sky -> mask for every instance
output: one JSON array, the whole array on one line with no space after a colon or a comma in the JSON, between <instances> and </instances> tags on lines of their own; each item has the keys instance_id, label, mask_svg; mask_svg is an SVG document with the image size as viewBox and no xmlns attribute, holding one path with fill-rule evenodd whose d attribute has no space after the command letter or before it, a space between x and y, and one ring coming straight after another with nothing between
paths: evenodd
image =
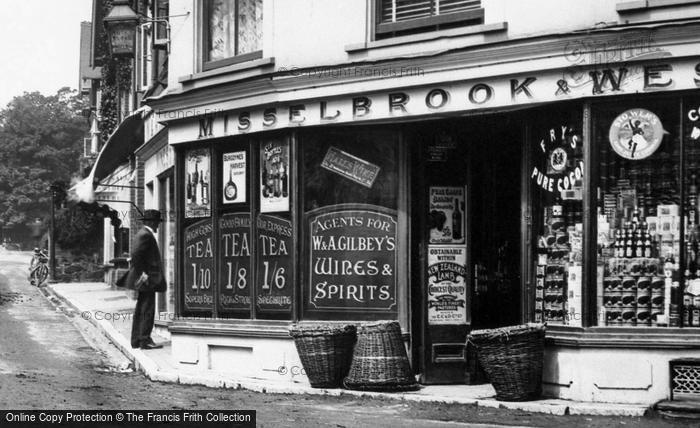
<instances>
[{"instance_id":1,"label":"sky","mask_svg":"<svg viewBox=\"0 0 700 428\"><path fill-rule=\"evenodd\" d=\"M12 98L25 92L38 91L46 95L55 94L58 89L65 86L77 89L79 81L78 69L79 63L80 21L90 21L92 0L0 0L0 109L5 107Z\"/></svg>"}]
</instances>

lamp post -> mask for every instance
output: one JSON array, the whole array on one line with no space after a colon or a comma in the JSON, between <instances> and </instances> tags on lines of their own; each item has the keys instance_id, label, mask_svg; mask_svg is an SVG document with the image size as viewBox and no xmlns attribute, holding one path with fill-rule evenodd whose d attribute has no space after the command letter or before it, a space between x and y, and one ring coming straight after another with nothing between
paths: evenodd
<instances>
[{"instance_id":1,"label":"lamp post","mask_svg":"<svg viewBox=\"0 0 700 428\"><path fill-rule=\"evenodd\" d=\"M55 209L57 198L60 188L60 184L57 182L53 182L50 186L51 197L50 210L49 244L49 282L55 282L56 266L56 261L55 228Z\"/></svg>"}]
</instances>

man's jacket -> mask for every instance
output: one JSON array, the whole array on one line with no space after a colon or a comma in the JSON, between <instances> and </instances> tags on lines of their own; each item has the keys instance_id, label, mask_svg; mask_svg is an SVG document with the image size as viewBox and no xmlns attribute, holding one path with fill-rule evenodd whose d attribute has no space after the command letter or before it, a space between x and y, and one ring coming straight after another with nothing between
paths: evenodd
<instances>
[{"instance_id":1,"label":"man's jacket","mask_svg":"<svg viewBox=\"0 0 700 428\"><path fill-rule=\"evenodd\" d=\"M131 253L131 265L128 273L124 279L124 284L127 288L137 290L141 292L150 292L148 291L163 292L167 290L167 284L163 272L162 262L160 252L156 241L152 233L143 226L135 237ZM148 280L144 282L138 280L144 272L148 275Z\"/></svg>"}]
</instances>

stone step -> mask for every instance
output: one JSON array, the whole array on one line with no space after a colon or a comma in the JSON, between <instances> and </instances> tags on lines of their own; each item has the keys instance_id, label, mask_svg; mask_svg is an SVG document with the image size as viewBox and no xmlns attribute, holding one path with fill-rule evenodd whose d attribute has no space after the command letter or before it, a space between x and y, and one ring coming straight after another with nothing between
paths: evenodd
<instances>
[{"instance_id":1,"label":"stone step","mask_svg":"<svg viewBox=\"0 0 700 428\"><path fill-rule=\"evenodd\" d=\"M655 408L660 415L669 418L676 418L700 420L700 400L665 400L656 404Z\"/></svg>"}]
</instances>

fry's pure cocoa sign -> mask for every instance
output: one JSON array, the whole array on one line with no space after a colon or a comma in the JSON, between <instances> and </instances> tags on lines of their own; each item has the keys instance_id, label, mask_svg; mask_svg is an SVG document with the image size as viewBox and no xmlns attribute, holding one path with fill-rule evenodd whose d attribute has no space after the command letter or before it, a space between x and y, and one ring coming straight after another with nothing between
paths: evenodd
<instances>
[{"instance_id":1,"label":"fry's pure cocoa sign","mask_svg":"<svg viewBox=\"0 0 700 428\"><path fill-rule=\"evenodd\" d=\"M308 243L309 259L309 290L307 304L309 310L384 311L395 310L396 305L397 223L395 214L379 212L384 210L377 206L377 210L365 209L338 210L310 216L308 222L310 242Z\"/></svg>"},{"instance_id":2,"label":"fry's pure cocoa sign","mask_svg":"<svg viewBox=\"0 0 700 428\"><path fill-rule=\"evenodd\" d=\"M427 289L428 299L428 322L432 325L461 325L466 324L467 307L466 264L466 248L462 246L430 246L428 258L428 284Z\"/></svg>"}]
</instances>

